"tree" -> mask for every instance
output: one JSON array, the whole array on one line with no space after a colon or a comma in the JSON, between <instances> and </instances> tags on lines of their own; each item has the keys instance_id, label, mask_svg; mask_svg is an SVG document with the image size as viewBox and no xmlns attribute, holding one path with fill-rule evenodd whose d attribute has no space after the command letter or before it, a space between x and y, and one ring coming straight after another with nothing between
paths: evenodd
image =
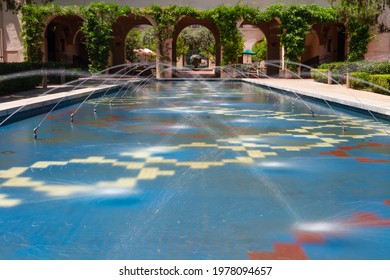
<instances>
[{"instance_id":1,"label":"tree","mask_svg":"<svg viewBox=\"0 0 390 280\"><path fill-rule=\"evenodd\" d=\"M193 53L200 54L205 57L213 59L215 58L216 51L215 48L215 39L212 33L208 29L204 27L193 29L195 28L185 28L180 34L177 41L177 57L183 56L190 52Z\"/></svg>"},{"instance_id":2,"label":"tree","mask_svg":"<svg viewBox=\"0 0 390 280\"><path fill-rule=\"evenodd\" d=\"M267 46L267 42L265 37L263 35L263 37L259 42L255 43L252 49L252 51L256 52L256 55L253 56L252 59L254 62L259 62L266 59Z\"/></svg>"},{"instance_id":3,"label":"tree","mask_svg":"<svg viewBox=\"0 0 390 280\"><path fill-rule=\"evenodd\" d=\"M2 0L1 2L0 0L0 4L1 8L3 4L3 1L6 6L7 10L17 11L21 9L23 5L28 4L45 4L53 2L53 0L27 0L23 1L19 0Z\"/></svg>"},{"instance_id":4,"label":"tree","mask_svg":"<svg viewBox=\"0 0 390 280\"><path fill-rule=\"evenodd\" d=\"M131 61L133 61L137 59L137 54L133 51L136 49L142 48L143 47L142 42L142 31L138 28L132 28L127 35L125 45L126 43L126 60Z\"/></svg>"},{"instance_id":5,"label":"tree","mask_svg":"<svg viewBox=\"0 0 390 280\"><path fill-rule=\"evenodd\" d=\"M155 31L153 27L151 26L145 27L142 39L142 43L143 47L149 48L151 50L155 52L156 52L157 48L157 39L155 36Z\"/></svg>"}]
</instances>

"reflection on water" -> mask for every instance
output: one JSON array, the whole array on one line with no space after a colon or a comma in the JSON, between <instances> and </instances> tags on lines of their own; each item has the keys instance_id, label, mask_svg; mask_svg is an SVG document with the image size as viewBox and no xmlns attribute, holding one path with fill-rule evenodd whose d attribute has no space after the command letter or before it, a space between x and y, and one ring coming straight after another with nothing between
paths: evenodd
<instances>
[{"instance_id":1,"label":"reflection on water","mask_svg":"<svg viewBox=\"0 0 390 280\"><path fill-rule=\"evenodd\" d=\"M390 232L390 194L388 189L390 160L390 140L383 128L389 128L389 122L379 123L372 118L311 101L302 101L293 96L271 92L242 83L206 82L187 82L143 84L136 94L120 93L89 101L78 111L74 123L69 123L69 116L77 106L54 111L42 126L37 140L32 139L31 131L43 118L39 116L1 127L0 196L0 259L248 259L277 258L290 259L389 259ZM96 103L100 108L93 114Z\"/></svg>"}]
</instances>

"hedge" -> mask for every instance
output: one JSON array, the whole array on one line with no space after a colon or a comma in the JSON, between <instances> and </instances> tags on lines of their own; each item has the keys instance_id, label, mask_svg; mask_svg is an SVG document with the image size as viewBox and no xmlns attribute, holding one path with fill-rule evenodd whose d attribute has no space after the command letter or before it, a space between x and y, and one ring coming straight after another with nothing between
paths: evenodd
<instances>
[{"instance_id":1,"label":"hedge","mask_svg":"<svg viewBox=\"0 0 390 280\"><path fill-rule=\"evenodd\" d=\"M323 83L327 83L328 77L327 79L328 70L326 69L312 69L310 70L311 76L311 78L315 80L317 82Z\"/></svg>"},{"instance_id":2,"label":"hedge","mask_svg":"<svg viewBox=\"0 0 390 280\"><path fill-rule=\"evenodd\" d=\"M19 63L0 63L0 95L4 95L27 90L33 89L41 84L43 75L42 76L41 70L42 68L51 69L60 69L62 68L71 69L70 66L59 63L40 63L23 62ZM60 74L56 75L48 75L48 84L60 84ZM75 70L75 75L66 75L65 81L70 81L76 79L78 75L77 75ZM25 75L24 73L28 71L33 71L37 70L38 73L35 75ZM7 79L14 74L13 78ZM11 75L8 78L7 75Z\"/></svg>"},{"instance_id":3,"label":"hedge","mask_svg":"<svg viewBox=\"0 0 390 280\"><path fill-rule=\"evenodd\" d=\"M377 93L388 95L390 95L390 74L376 74L370 76L370 82L375 85L372 85L372 87L373 91ZM381 88L373 86L376 85L377 85L381 87ZM383 90L386 89L388 90Z\"/></svg>"},{"instance_id":4,"label":"hedge","mask_svg":"<svg viewBox=\"0 0 390 280\"><path fill-rule=\"evenodd\" d=\"M370 88L369 81L370 83L370 74L365 72L351 72L350 75L350 84L351 88L361 90L369 90Z\"/></svg>"},{"instance_id":5,"label":"hedge","mask_svg":"<svg viewBox=\"0 0 390 280\"><path fill-rule=\"evenodd\" d=\"M372 62L360 61L358 62L337 62L321 64L318 68L319 69L326 69L331 68L333 72L334 71L344 75L348 72L346 71L353 72L366 72L372 74L390 74L390 62Z\"/></svg>"},{"instance_id":6,"label":"hedge","mask_svg":"<svg viewBox=\"0 0 390 280\"><path fill-rule=\"evenodd\" d=\"M378 74L370 75L369 73L363 72L353 72L349 75L351 76L350 82L351 86L352 89L371 91L377 93L388 95L390 95L390 74Z\"/></svg>"}]
</instances>

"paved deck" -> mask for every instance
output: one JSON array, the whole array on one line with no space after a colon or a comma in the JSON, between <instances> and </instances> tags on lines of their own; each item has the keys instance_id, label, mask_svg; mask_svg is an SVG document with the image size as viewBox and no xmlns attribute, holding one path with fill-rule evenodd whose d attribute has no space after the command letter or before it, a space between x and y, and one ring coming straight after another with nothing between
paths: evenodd
<instances>
[{"instance_id":1,"label":"paved deck","mask_svg":"<svg viewBox=\"0 0 390 280\"><path fill-rule=\"evenodd\" d=\"M41 88L36 89L4 96L0 96L0 120L5 118L17 110L19 112L23 112L49 106L53 106L60 101L72 101L76 102L85 98L91 94L97 94L122 86L117 84L103 84L99 83L90 83L87 85L81 87L77 87L69 85L61 85L51 86L45 89Z\"/></svg>"},{"instance_id":2,"label":"paved deck","mask_svg":"<svg viewBox=\"0 0 390 280\"><path fill-rule=\"evenodd\" d=\"M299 94L348 106L371 111L371 112L386 116L390 116L390 96L388 96L381 94L364 91L356 90L348 88L344 85L335 84L331 85L316 82L311 79L243 79L253 83L262 85L273 88L289 91L293 91Z\"/></svg>"}]
</instances>

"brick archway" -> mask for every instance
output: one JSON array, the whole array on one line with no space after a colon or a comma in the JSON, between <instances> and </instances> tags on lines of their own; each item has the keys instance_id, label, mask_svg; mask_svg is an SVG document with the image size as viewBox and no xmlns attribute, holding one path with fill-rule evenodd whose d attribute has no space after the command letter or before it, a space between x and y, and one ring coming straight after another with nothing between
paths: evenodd
<instances>
[{"instance_id":1,"label":"brick archway","mask_svg":"<svg viewBox=\"0 0 390 280\"><path fill-rule=\"evenodd\" d=\"M111 50L112 50L112 66L124 64L125 62L125 45L126 37L130 30L140 25L148 25L153 26L153 22L145 17L141 17L133 15L129 15L125 17L119 17L113 25L113 38Z\"/></svg>"},{"instance_id":2,"label":"brick archway","mask_svg":"<svg viewBox=\"0 0 390 280\"><path fill-rule=\"evenodd\" d=\"M267 41L267 52L266 59L269 63L267 67L267 73L265 73L269 76L278 76L280 67L281 56L281 52L280 50L281 46L280 41L280 35L283 33L279 26L280 23L275 19L274 19L269 22L265 22L257 24L254 24L248 21L241 22L241 25L248 24L253 25L260 29L263 33Z\"/></svg>"},{"instance_id":3,"label":"brick archway","mask_svg":"<svg viewBox=\"0 0 390 280\"><path fill-rule=\"evenodd\" d=\"M215 71L215 77L220 77L220 72L217 67L221 65L221 52L220 33L216 25L210 20L200 19L186 16L181 19L177 24L173 35L172 46L172 66L175 67L178 65L176 64L177 58L177 41L178 37L183 30L187 27L194 25L200 25L208 29L213 35L215 39L216 55L215 59L215 63L217 68ZM175 71L173 71L173 75L175 75Z\"/></svg>"},{"instance_id":4,"label":"brick archway","mask_svg":"<svg viewBox=\"0 0 390 280\"><path fill-rule=\"evenodd\" d=\"M84 20L80 16L74 15L69 15L65 16L61 15L59 16L55 16L47 22L45 30L45 38L44 61L47 62L61 62L79 67L84 67L77 62L82 61L89 59L86 56L86 52L81 49L79 40L74 40L75 37L80 37L80 30Z\"/></svg>"}]
</instances>

